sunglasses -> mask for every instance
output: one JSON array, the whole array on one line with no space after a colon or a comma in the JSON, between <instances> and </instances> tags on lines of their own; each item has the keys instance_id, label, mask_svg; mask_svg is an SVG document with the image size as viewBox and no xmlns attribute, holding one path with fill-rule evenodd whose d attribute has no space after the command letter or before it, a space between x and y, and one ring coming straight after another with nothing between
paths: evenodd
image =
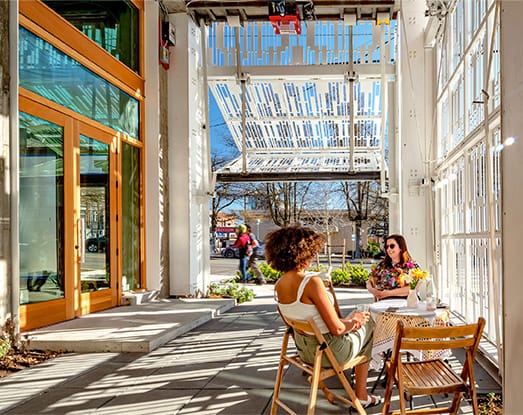
<instances>
[{"instance_id":1,"label":"sunglasses","mask_svg":"<svg viewBox=\"0 0 523 415\"><path fill-rule=\"evenodd\" d=\"M386 247L386 249L393 249L398 245L394 244L387 244Z\"/></svg>"}]
</instances>

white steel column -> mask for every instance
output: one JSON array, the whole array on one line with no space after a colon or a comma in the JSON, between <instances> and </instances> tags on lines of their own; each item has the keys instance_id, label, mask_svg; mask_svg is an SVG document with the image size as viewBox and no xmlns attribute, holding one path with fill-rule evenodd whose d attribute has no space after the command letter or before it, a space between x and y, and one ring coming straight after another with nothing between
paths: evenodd
<instances>
[{"instance_id":1,"label":"white steel column","mask_svg":"<svg viewBox=\"0 0 523 415\"><path fill-rule=\"evenodd\" d=\"M503 382L503 412L507 414L520 414L523 407L523 396L520 391L523 368L523 343L520 336L523 331L523 304L521 290L521 241L523 233L523 222L522 218L523 206L523 136L523 118L520 111L523 106L523 76L521 60L523 56L523 26L520 21L523 14L523 1L503 1L500 10L501 70L502 121L502 142L513 135L516 142L502 151L502 202L503 290L504 357Z\"/></svg>"},{"instance_id":2,"label":"white steel column","mask_svg":"<svg viewBox=\"0 0 523 415\"><path fill-rule=\"evenodd\" d=\"M146 98L145 103L145 166L145 210L146 216L145 220L146 244L145 248L146 256L146 289L151 290L160 290L160 237L162 233L160 222L160 198L164 196L160 190L159 169L160 113L158 109L160 104L160 90L159 71L162 70L158 61L158 30L159 8L157 2L145 2L145 18L144 48L145 77L147 81L145 87Z\"/></svg>"},{"instance_id":3,"label":"white steel column","mask_svg":"<svg viewBox=\"0 0 523 415\"><path fill-rule=\"evenodd\" d=\"M429 87L425 84L424 37L424 29L426 22L424 15L426 3L414 0L407 0L402 2L398 31L399 36L398 69L398 80L397 85L398 91L399 123L399 183L398 196L391 197L390 204L391 212L397 211L398 207L400 212L400 222L396 223L391 219L390 233L399 232L405 236L410 252L424 269L432 264L432 258L427 255L427 245L430 239L430 232L427 227L426 192L422 183L427 173L426 169L429 155L425 132L425 96Z\"/></svg>"},{"instance_id":4,"label":"white steel column","mask_svg":"<svg viewBox=\"0 0 523 415\"><path fill-rule=\"evenodd\" d=\"M436 276L436 266L439 260L440 241L436 239L435 234L436 227L435 223L436 219L435 210L435 197L436 193L432 190L433 184L432 179L437 151L436 140L436 68L435 51L433 43L434 41L432 34L425 31L424 38L424 50L425 70L424 74L425 98L424 112L425 116L424 137L426 145L426 154L427 161L424 165L425 172L423 182L421 186L422 192L425 192L426 233L426 253L428 260L426 267L430 272L434 279Z\"/></svg>"},{"instance_id":5,"label":"white steel column","mask_svg":"<svg viewBox=\"0 0 523 415\"><path fill-rule=\"evenodd\" d=\"M201 32L186 14L175 14L170 16L176 27L176 46L171 49L168 98L169 112L168 120L169 126L169 205L170 227L169 231L170 245L170 295L192 295L206 291L209 273L209 202L207 192L209 168L205 152L207 148L204 127L205 118L202 85Z\"/></svg>"}]
</instances>

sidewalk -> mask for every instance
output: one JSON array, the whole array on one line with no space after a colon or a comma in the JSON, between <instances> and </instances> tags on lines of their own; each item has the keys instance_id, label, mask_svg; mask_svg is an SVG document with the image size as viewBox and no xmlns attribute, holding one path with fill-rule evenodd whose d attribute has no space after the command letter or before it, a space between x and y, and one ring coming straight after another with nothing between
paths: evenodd
<instances>
[{"instance_id":1,"label":"sidewalk","mask_svg":"<svg viewBox=\"0 0 523 415\"><path fill-rule=\"evenodd\" d=\"M177 414L223 414L264 415L269 413L283 330L273 299L273 287L249 285L257 295L254 301L235 306L228 311L216 313L215 317L148 352L70 353L0 380L0 413L9 415L64 414L124 414L128 415L145 414L152 415ZM135 318L126 321L135 323L119 329L122 338L133 338L137 332L148 333L153 337L164 324L179 322L182 327L193 322L183 318L186 312L195 312L181 305L162 301L163 308L154 304L154 314L148 303L139 306L142 311L138 326ZM296 402L298 414L305 413L305 405L308 394L308 386L302 374L292 369L286 373L284 392ZM355 304L372 301L366 290L352 289L341 289L336 293L343 312L348 313ZM349 412L346 406L329 404L320 391L316 414L345 414ZM479 368L476 373L481 393L499 391L499 387ZM146 316L154 315L167 315L152 326ZM472 413L471 407L463 401L460 414ZM369 414L381 414L381 405L368 410ZM98 327L111 327L101 315ZM216 300L194 300L212 307ZM378 373L370 372L369 385ZM378 388L377 393L383 395L383 389Z\"/></svg>"}]
</instances>

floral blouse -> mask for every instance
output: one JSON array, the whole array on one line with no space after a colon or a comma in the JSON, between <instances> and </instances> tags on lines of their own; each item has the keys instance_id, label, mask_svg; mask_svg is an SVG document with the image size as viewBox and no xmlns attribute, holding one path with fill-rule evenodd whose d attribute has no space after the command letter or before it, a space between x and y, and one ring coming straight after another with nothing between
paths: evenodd
<instances>
[{"instance_id":1,"label":"floral blouse","mask_svg":"<svg viewBox=\"0 0 523 415\"><path fill-rule=\"evenodd\" d=\"M398 264L394 264L389 266L383 261L377 264L371 272L370 276L374 281L376 288L385 290L389 290L406 286L407 284L404 278L407 273L412 269L420 268L416 262L409 260L403 268Z\"/></svg>"}]
</instances>

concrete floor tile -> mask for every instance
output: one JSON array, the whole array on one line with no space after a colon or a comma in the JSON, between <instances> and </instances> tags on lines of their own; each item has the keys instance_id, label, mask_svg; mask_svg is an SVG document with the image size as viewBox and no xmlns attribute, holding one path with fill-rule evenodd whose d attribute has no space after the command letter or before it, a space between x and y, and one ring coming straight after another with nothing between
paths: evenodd
<instances>
[{"instance_id":1,"label":"concrete floor tile","mask_svg":"<svg viewBox=\"0 0 523 415\"><path fill-rule=\"evenodd\" d=\"M68 354L0 380L0 413L11 415L61 414L76 415L92 414L117 415L163 414L182 415L235 415L264 415L269 414L284 328L274 304L271 294L248 303L244 303L195 328L193 319L200 315L192 313L203 305L197 302L169 302L158 304L135 317L142 324L137 328L128 312L131 308L98 315L93 327L99 330L105 317L109 319L108 326L118 327L119 336L128 340L139 334L149 333L151 344L160 343L155 350L145 353L108 353ZM285 372L282 395L295 405L299 414L305 413L310 388L305 376L295 367ZM348 407L343 404L331 405L320 390L316 411L317 415L348 414ZM480 390L499 392L500 388L487 373L478 368L476 374ZM344 292L338 299L349 304L344 310L350 311L355 303L365 300L366 291L354 290ZM186 332L166 341L162 330L157 330L163 323L169 326L185 325ZM470 405L464 400L459 414L471 414ZM328 379L327 384L343 393L337 379ZM430 405L426 398L415 398L415 406ZM381 414L381 405L367 410L368 415ZM378 373L371 370L368 383L370 389ZM393 393L393 407L398 407L396 389ZM375 393L383 395L383 387L379 386ZM440 403L449 398L440 397Z\"/></svg>"}]
</instances>

